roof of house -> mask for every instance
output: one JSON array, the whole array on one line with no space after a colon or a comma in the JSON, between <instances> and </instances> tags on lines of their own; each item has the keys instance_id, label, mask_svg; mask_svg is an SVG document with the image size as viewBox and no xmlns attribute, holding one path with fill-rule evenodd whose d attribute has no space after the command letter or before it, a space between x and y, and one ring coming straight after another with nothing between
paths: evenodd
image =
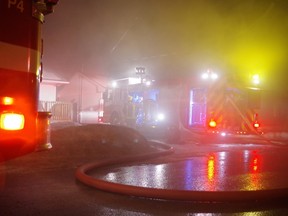
<instances>
[{"instance_id":1,"label":"roof of house","mask_svg":"<svg viewBox=\"0 0 288 216\"><path fill-rule=\"evenodd\" d=\"M56 85L63 84L69 84L69 81L66 80L61 77L57 74L53 72L49 71L47 71L43 73L42 83L45 84L52 84Z\"/></svg>"}]
</instances>

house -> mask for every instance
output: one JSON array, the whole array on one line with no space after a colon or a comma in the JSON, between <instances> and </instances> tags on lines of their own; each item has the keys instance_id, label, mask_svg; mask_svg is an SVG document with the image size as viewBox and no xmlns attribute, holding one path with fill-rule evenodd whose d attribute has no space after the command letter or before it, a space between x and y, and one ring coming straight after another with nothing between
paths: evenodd
<instances>
[{"instance_id":1,"label":"house","mask_svg":"<svg viewBox=\"0 0 288 216\"><path fill-rule=\"evenodd\" d=\"M69 84L69 82L59 76L55 73L48 71L43 74L42 82L40 83L39 94L39 99L38 110L41 111L51 112L52 116L50 121L72 121L73 119L73 109L72 104L68 103L64 103L60 101L57 100L57 88L63 85L65 85Z\"/></svg>"},{"instance_id":2,"label":"house","mask_svg":"<svg viewBox=\"0 0 288 216\"><path fill-rule=\"evenodd\" d=\"M66 85L70 83L56 74L48 71L43 74L42 82L40 83L39 98L40 101L46 101L55 102L57 99L57 87L58 87L62 85Z\"/></svg>"},{"instance_id":3,"label":"house","mask_svg":"<svg viewBox=\"0 0 288 216\"><path fill-rule=\"evenodd\" d=\"M88 76L81 73L75 73L69 81L69 84L57 87L57 101L59 101L73 104L74 110L77 110L76 113L74 111L74 119L77 118L77 121L81 123L98 123L98 117L99 105L102 94L104 92L107 85L107 78L99 76Z\"/></svg>"}]
</instances>

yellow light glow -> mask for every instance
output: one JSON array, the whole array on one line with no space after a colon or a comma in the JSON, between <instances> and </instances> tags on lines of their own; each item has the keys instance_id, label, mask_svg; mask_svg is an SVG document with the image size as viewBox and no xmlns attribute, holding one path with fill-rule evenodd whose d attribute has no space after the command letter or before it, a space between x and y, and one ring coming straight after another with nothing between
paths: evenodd
<instances>
[{"instance_id":1,"label":"yellow light glow","mask_svg":"<svg viewBox=\"0 0 288 216\"><path fill-rule=\"evenodd\" d=\"M1 104L6 105L12 105L14 103L14 99L10 97L5 97L1 98Z\"/></svg>"},{"instance_id":2,"label":"yellow light glow","mask_svg":"<svg viewBox=\"0 0 288 216\"><path fill-rule=\"evenodd\" d=\"M252 80L253 84L257 85L260 84L260 78L258 74L254 74L252 77Z\"/></svg>"},{"instance_id":3,"label":"yellow light glow","mask_svg":"<svg viewBox=\"0 0 288 216\"><path fill-rule=\"evenodd\" d=\"M0 115L0 128L6 130L22 130L24 128L24 124L25 120L24 115L20 114L12 113L5 113Z\"/></svg>"}]
</instances>

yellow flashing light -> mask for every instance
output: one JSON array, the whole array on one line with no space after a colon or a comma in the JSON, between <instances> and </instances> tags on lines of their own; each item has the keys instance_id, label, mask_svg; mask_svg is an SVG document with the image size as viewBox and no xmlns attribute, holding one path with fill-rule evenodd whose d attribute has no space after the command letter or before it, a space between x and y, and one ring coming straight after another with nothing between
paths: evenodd
<instances>
[{"instance_id":1,"label":"yellow flashing light","mask_svg":"<svg viewBox=\"0 0 288 216\"><path fill-rule=\"evenodd\" d=\"M260 78L258 74L254 74L252 77L252 80L253 84L257 85L260 84Z\"/></svg>"},{"instance_id":2,"label":"yellow flashing light","mask_svg":"<svg viewBox=\"0 0 288 216\"><path fill-rule=\"evenodd\" d=\"M4 130L22 130L24 127L25 119L23 114L11 113L2 113L4 114L0 114L0 128Z\"/></svg>"}]
</instances>

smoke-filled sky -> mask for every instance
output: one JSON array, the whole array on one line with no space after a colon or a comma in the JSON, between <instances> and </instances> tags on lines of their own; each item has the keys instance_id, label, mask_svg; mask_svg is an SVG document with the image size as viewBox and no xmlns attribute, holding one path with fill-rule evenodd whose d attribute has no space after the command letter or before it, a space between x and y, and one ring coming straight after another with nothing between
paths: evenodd
<instances>
[{"instance_id":1,"label":"smoke-filled sky","mask_svg":"<svg viewBox=\"0 0 288 216\"><path fill-rule=\"evenodd\" d=\"M282 0L145 0L60 0L53 14L47 16L44 28L44 69L60 73L65 79L77 72L82 72L86 74L106 75L115 78L134 75L136 66L144 66L148 74L155 78L163 77L190 76L208 68L223 73L228 73L239 78L247 79L253 72L262 75L265 85L278 86L280 80L284 85L287 79L288 65L287 57L288 51L288 0Z\"/></svg>"}]
</instances>

